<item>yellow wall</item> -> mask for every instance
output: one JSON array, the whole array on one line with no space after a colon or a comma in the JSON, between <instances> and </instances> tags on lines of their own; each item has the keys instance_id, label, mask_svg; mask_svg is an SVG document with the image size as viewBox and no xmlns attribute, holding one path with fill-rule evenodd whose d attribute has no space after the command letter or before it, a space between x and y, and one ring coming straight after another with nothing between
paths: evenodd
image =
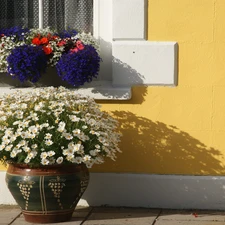
<instances>
[{"instance_id":1,"label":"yellow wall","mask_svg":"<svg viewBox=\"0 0 225 225\"><path fill-rule=\"evenodd\" d=\"M225 174L225 50L225 0L149 0L148 11L148 39L154 41L177 41L179 46L179 74L178 87L133 87L133 98L129 101L109 101L101 102L103 109L112 113L120 122L123 135L121 146L123 153L119 154L116 162L108 160L105 164L93 167L92 172L122 172L168 174L207 174L214 175Z\"/></svg>"},{"instance_id":2,"label":"yellow wall","mask_svg":"<svg viewBox=\"0 0 225 225\"><path fill-rule=\"evenodd\" d=\"M148 11L148 39L154 41L177 41L179 46L179 74L178 87L134 87L133 92L133 99L127 102L117 102L113 104L104 102L103 109L110 111L121 121L121 130L124 134L121 145L123 153L118 155L118 160L94 167L92 171L111 172L127 172L169 174L209 174L214 175L225 174L225 0L149 0Z\"/></svg>"}]
</instances>

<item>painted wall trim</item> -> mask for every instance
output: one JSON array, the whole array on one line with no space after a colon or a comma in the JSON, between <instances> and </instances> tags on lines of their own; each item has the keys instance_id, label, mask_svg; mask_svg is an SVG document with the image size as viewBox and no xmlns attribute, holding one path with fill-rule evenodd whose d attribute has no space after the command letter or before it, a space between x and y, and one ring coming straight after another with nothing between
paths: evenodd
<instances>
[{"instance_id":1,"label":"painted wall trim","mask_svg":"<svg viewBox=\"0 0 225 225\"><path fill-rule=\"evenodd\" d=\"M112 82L112 87L132 87L133 85L166 86L177 86L177 60L177 52L178 50L176 41L164 42L150 41L146 40L147 26L147 0L94 0L94 36L99 40L102 60L100 72L98 79Z\"/></svg>"},{"instance_id":2,"label":"painted wall trim","mask_svg":"<svg viewBox=\"0 0 225 225\"><path fill-rule=\"evenodd\" d=\"M92 81L91 83L87 84L80 88L69 89L75 93L80 94L84 96L89 96L97 100L127 100L131 99L132 94L131 89L130 87L114 87L111 82L107 81ZM19 90L26 92L31 91L38 88L33 87L21 88L5 87L1 87L0 94L0 95L7 94L15 92Z\"/></svg>"},{"instance_id":3,"label":"painted wall trim","mask_svg":"<svg viewBox=\"0 0 225 225\"><path fill-rule=\"evenodd\" d=\"M162 175L137 174L107 173L91 173L90 183L79 204L84 206L88 205L95 206L105 205L114 206L141 207L179 209L206 209L225 210L225 177L221 176L206 176ZM5 171L0 171L0 204L16 204L8 190L5 183Z\"/></svg>"},{"instance_id":4,"label":"painted wall trim","mask_svg":"<svg viewBox=\"0 0 225 225\"><path fill-rule=\"evenodd\" d=\"M113 0L112 5L113 19L112 23L113 25L112 30L113 28L113 40L129 39L138 40L144 40L146 39L147 23L146 18L147 20L147 15L146 17L147 9L146 11L147 5L146 0Z\"/></svg>"},{"instance_id":5,"label":"painted wall trim","mask_svg":"<svg viewBox=\"0 0 225 225\"><path fill-rule=\"evenodd\" d=\"M177 85L177 42L162 42L140 41L115 41L112 46L113 60L112 68L113 70L113 86L131 86L143 84L148 85L156 85L173 86Z\"/></svg>"}]
</instances>

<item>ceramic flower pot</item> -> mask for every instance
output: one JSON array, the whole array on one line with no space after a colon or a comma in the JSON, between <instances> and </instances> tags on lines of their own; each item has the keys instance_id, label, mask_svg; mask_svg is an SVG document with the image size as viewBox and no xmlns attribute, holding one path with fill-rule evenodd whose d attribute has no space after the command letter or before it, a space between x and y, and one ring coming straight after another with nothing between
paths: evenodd
<instances>
[{"instance_id":1,"label":"ceramic flower pot","mask_svg":"<svg viewBox=\"0 0 225 225\"><path fill-rule=\"evenodd\" d=\"M31 168L27 165L15 164L9 164L6 175L6 183L15 200L21 208L26 221L36 223L51 223L69 221L77 204L88 185L89 179L89 172L87 168L84 164L44 166L39 168Z\"/></svg>"}]
</instances>

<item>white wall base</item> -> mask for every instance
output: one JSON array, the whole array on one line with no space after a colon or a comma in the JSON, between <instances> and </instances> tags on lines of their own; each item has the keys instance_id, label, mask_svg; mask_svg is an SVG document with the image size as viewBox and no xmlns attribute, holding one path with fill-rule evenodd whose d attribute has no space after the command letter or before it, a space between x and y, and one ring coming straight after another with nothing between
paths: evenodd
<instances>
[{"instance_id":1,"label":"white wall base","mask_svg":"<svg viewBox=\"0 0 225 225\"><path fill-rule=\"evenodd\" d=\"M104 205L113 206L142 207L159 208L184 209L206 209L225 210L225 177L221 176L193 176L171 175L159 175L137 174L125 174L103 173L91 173L90 183L79 204L85 206L87 205L96 206ZM16 204L8 190L5 184L5 173L3 170L0 174L0 204Z\"/></svg>"},{"instance_id":2,"label":"white wall base","mask_svg":"<svg viewBox=\"0 0 225 225\"><path fill-rule=\"evenodd\" d=\"M0 204L7 204L11 205L12 204L16 204L16 203L8 189L6 185L5 178L5 172L1 171L0 172Z\"/></svg>"}]
</instances>

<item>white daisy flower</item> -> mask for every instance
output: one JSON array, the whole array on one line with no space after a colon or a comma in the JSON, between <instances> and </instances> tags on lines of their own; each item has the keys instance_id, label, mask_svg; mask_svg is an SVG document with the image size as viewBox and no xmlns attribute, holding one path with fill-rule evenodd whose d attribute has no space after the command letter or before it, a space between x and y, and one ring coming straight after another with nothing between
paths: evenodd
<instances>
[{"instance_id":1,"label":"white daisy flower","mask_svg":"<svg viewBox=\"0 0 225 225\"><path fill-rule=\"evenodd\" d=\"M31 145L32 150L33 149L35 149L39 146L36 144L35 144Z\"/></svg>"},{"instance_id":2,"label":"white daisy flower","mask_svg":"<svg viewBox=\"0 0 225 225\"><path fill-rule=\"evenodd\" d=\"M6 116L1 116L0 119L0 121L6 121Z\"/></svg>"},{"instance_id":3,"label":"white daisy flower","mask_svg":"<svg viewBox=\"0 0 225 225\"><path fill-rule=\"evenodd\" d=\"M49 164L51 165L55 164L56 161L54 157L50 157L52 158L49 158Z\"/></svg>"},{"instance_id":4,"label":"white daisy flower","mask_svg":"<svg viewBox=\"0 0 225 225\"><path fill-rule=\"evenodd\" d=\"M44 157L41 161L41 164L44 165L48 165L49 164L49 160L48 160L45 158Z\"/></svg>"},{"instance_id":5,"label":"white daisy flower","mask_svg":"<svg viewBox=\"0 0 225 225\"><path fill-rule=\"evenodd\" d=\"M79 122L80 120L80 118L75 115L69 115L70 120L73 122Z\"/></svg>"},{"instance_id":6,"label":"white daisy flower","mask_svg":"<svg viewBox=\"0 0 225 225\"><path fill-rule=\"evenodd\" d=\"M92 119L91 118L88 122L88 124L91 124L89 125L94 126L96 124L96 120Z\"/></svg>"},{"instance_id":7,"label":"white daisy flower","mask_svg":"<svg viewBox=\"0 0 225 225\"><path fill-rule=\"evenodd\" d=\"M66 161L74 162L74 156L70 154L68 155L67 155L66 159L68 160Z\"/></svg>"},{"instance_id":8,"label":"white daisy flower","mask_svg":"<svg viewBox=\"0 0 225 225\"><path fill-rule=\"evenodd\" d=\"M47 133L45 135L45 139L51 139L52 135L53 134Z\"/></svg>"},{"instance_id":9,"label":"white daisy flower","mask_svg":"<svg viewBox=\"0 0 225 225\"><path fill-rule=\"evenodd\" d=\"M56 129L60 132L65 132L65 125L67 125L63 122L60 122L58 126L58 129Z\"/></svg>"},{"instance_id":10,"label":"white daisy flower","mask_svg":"<svg viewBox=\"0 0 225 225\"><path fill-rule=\"evenodd\" d=\"M28 129L31 133L36 134L38 132L38 128L35 126L30 126Z\"/></svg>"},{"instance_id":11,"label":"white daisy flower","mask_svg":"<svg viewBox=\"0 0 225 225\"><path fill-rule=\"evenodd\" d=\"M86 154L83 158L84 163L85 162L90 160L91 158L91 156L87 155Z\"/></svg>"},{"instance_id":12,"label":"white daisy flower","mask_svg":"<svg viewBox=\"0 0 225 225\"><path fill-rule=\"evenodd\" d=\"M48 154L47 152L42 152L40 156L42 158L40 159L44 159L47 158Z\"/></svg>"},{"instance_id":13,"label":"white daisy flower","mask_svg":"<svg viewBox=\"0 0 225 225\"><path fill-rule=\"evenodd\" d=\"M1 150L5 149L5 145L3 144L1 144L0 147L0 151L3 151Z\"/></svg>"},{"instance_id":14,"label":"white daisy flower","mask_svg":"<svg viewBox=\"0 0 225 225\"><path fill-rule=\"evenodd\" d=\"M82 164L82 158L81 157L77 157L74 159L74 163L80 164L81 162Z\"/></svg>"},{"instance_id":15,"label":"white daisy flower","mask_svg":"<svg viewBox=\"0 0 225 225\"><path fill-rule=\"evenodd\" d=\"M64 155L68 155L69 153L69 149L64 149L62 153Z\"/></svg>"},{"instance_id":16,"label":"white daisy flower","mask_svg":"<svg viewBox=\"0 0 225 225\"><path fill-rule=\"evenodd\" d=\"M63 157L58 157L56 161L57 164L61 164L63 161Z\"/></svg>"},{"instance_id":17,"label":"white daisy flower","mask_svg":"<svg viewBox=\"0 0 225 225\"><path fill-rule=\"evenodd\" d=\"M29 163L30 163L31 158L30 157L26 157L26 160L25 158L24 163L28 164Z\"/></svg>"},{"instance_id":18,"label":"white daisy flower","mask_svg":"<svg viewBox=\"0 0 225 225\"><path fill-rule=\"evenodd\" d=\"M27 144L27 142L25 140L21 140L19 143L20 146L23 146Z\"/></svg>"},{"instance_id":19,"label":"white daisy flower","mask_svg":"<svg viewBox=\"0 0 225 225\"><path fill-rule=\"evenodd\" d=\"M45 144L48 146L50 146L54 143L49 139L48 138L45 142Z\"/></svg>"},{"instance_id":20,"label":"white daisy flower","mask_svg":"<svg viewBox=\"0 0 225 225\"><path fill-rule=\"evenodd\" d=\"M8 128L10 129L6 129L5 132L6 137L7 136L11 136L13 133L12 129Z\"/></svg>"},{"instance_id":21,"label":"white daisy flower","mask_svg":"<svg viewBox=\"0 0 225 225\"><path fill-rule=\"evenodd\" d=\"M63 133L62 136L66 138L65 139L69 140L73 139L73 136L69 133Z\"/></svg>"},{"instance_id":22,"label":"white daisy flower","mask_svg":"<svg viewBox=\"0 0 225 225\"><path fill-rule=\"evenodd\" d=\"M10 138L10 142L14 142L17 138L16 135L12 135Z\"/></svg>"},{"instance_id":23,"label":"white daisy flower","mask_svg":"<svg viewBox=\"0 0 225 225\"><path fill-rule=\"evenodd\" d=\"M95 156L99 153L95 150L90 150L90 155Z\"/></svg>"},{"instance_id":24,"label":"white daisy flower","mask_svg":"<svg viewBox=\"0 0 225 225\"><path fill-rule=\"evenodd\" d=\"M51 157L55 155L55 152L54 151L50 151L47 153L49 157Z\"/></svg>"},{"instance_id":25,"label":"white daisy flower","mask_svg":"<svg viewBox=\"0 0 225 225\"><path fill-rule=\"evenodd\" d=\"M34 158L36 157L37 153L37 151L33 150L29 152L28 155L29 157Z\"/></svg>"},{"instance_id":26,"label":"white daisy flower","mask_svg":"<svg viewBox=\"0 0 225 225\"><path fill-rule=\"evenodd\" d=\"M28 146L25 146L21 148L26 152L30 152L31 150Z\"/></svg>"},{"instance_id":27,"label":"white daisy flower","mask_svg":"<svg viewBox=\"0 0 225 225\"><path fill-rule=\"evenodd\" d=\"M80 129L76 129L72 131L74 136L76 136L80 134L81 132L81 130Z\"/></svg>"}]
</instances>

